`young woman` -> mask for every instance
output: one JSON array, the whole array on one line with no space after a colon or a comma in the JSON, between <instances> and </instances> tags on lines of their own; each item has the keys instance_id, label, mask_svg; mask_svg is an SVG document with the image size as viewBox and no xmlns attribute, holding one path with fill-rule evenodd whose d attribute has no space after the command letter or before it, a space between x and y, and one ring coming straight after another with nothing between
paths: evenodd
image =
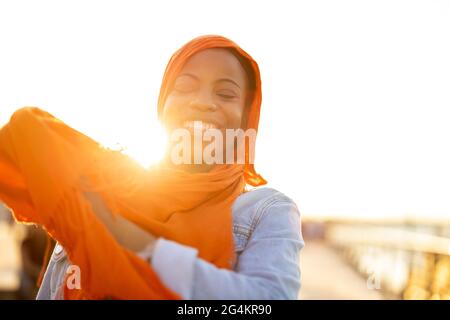
<instances>
[{"instance_id":1,"label":"young woman","mask_svg":"<svg viewBox=\"0 0 450 320\"><path fill-rule=\"evenodd\" d=\"M266 181L254 171L253 161L254 146L247 142L244 163L237 162L235 138L227 140L226 132L240 129L257 131L261 99L261 85L258 65L249 55L232 41L220 36L202 36L190 41L173 55L165 71L158 102L158 115L170 136L176 132L189 133L189 138L182 148L205 152L205 143L190 136L199 133L204 134L212 130L224 138L224 146L213 151L215 161L195 161L194 151L187 158L187 163L175 163L177 141L170 142L164 161L144 172L122 155L100 149L97 144L38 108L26 108L18 111L0 132L0 168L9 173L0 184L0 199L13 209L17 220L42 224L59 243L55 248L36 299L101 299L105 298L126 299L297 299L300 287L299 253L304 245L301 233L299 211L294 202L279 191L269 188L247 189L246 185L261 186ZM39 138L45 139L46 148L30 152L30 146L23 148L24 141L34 141L33 146L39 145ZM27 153L36 156L33 161L24 160ZM49 170L46 162L52 161L55 165ZM45 194L39 188L45 179ZM34 134L24 134L24 126ZM37 178L35 169L44 176ZM60 181L66 187L56 188Z\"/></svg>"}]
</instances>

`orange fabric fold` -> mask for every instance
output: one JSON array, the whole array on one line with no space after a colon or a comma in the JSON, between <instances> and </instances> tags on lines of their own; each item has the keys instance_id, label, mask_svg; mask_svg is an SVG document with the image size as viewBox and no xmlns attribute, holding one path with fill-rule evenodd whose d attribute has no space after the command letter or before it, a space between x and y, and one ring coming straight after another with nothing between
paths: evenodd
<instances>
[{"instance_id":1,"label":"orange fabric fold","mask_svg":"<svg viewBox=\"0 0 450 320\"><path fill-rule=\"evenodd\" d=\"M253 165L217 165L210 172L193 174L172 168L161 164L145 170L128 157L119 152L106 149L92 139L70 127L50 114L38 108L26 107L15 112L8 123L0 129L0 200L12 209L17 221L41 224L51 236L64 247L72 264L77 265L80 271L81 289L69 289L65 286L65 299L180 299L178 295L165 287L149 264L119 244L96 216L89 202L84 196L84 192L97 192L114 214L121 215L158 237L163 237L198 249L200 257L222 268L232 268L235 259L232 229L232 204L243 191L246 184L259 185L266 182L254 170ZM227 45L239 48L232 42L216 36L199 37L177 52L171 60L165 74L162 88L166 88L168 79L178 70L173 65L187 60L191 54L183 54L207 47ZM259 117L260 93L255 96L258 103L252 105L256 110L250 109L249 125L256 129Z\"/></svg>"}]
</instances>

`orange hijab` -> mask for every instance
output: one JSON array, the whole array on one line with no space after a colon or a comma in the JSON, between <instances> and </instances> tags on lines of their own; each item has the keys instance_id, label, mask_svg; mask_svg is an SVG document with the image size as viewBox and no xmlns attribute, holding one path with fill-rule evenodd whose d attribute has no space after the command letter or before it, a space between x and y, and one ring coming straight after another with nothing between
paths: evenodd
<instances>
[{"instance_id":1,"label":"orange hijab","mask_svg":"<svg viewBox=\"0 0 450 320\"><path fill-rule=\"evenodd\" d=\"M246 183L255 186L264 184L265 180L256 173L252 164L238 165L217 165L210 172L193 174L162 165L146 170L121 153L102 148L97 142L68 126L50 114L38 108L26 107L15 112L8 123L0 129L0 200L13 210L13 214L18 221L41 224L51 236L65 248L71 262L80 268L81 289L69 289L65 286L65 299L101 299L108 297L119 299L179 299L178 295L165 287L149 264L119 244L93 212L90 202L84 197L84 192L97 192L114 214L120 214L154 235L175 241L198 249L200 257L222 268L231 268L235 260L232 230L232 204L242 192ZM250 63L254 72L256 83L248 118L248 127L257 130L261 100L261 85L258 67L255 61L232 41L220 36L203 36L190 41L173 55L164 74L158 107L160 113L171 82L188 58L200 50L211 48L231 48Z\"/></svg>"}]
</instances>

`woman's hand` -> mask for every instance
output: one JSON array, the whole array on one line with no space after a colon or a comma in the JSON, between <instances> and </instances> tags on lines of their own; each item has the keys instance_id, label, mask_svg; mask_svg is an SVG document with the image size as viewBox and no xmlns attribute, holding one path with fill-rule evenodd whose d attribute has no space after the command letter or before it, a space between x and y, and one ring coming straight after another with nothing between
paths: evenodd
<instances>
[{"instance_id":1,"label":"woman's hand","mask_svg":"<svg viewBox=\"0 0 450 320\"><path fill-rule=\"evenodd\" d=\"M105 225L114 237L121 245L130 250L135 252L139 252L152 246L156 240L156 237L151 234L130 221L119 215L113 216L112 212L107 207L101 197L96 193L86 193L85 194L86 199L90 202L96 215Z\"/></svg>"}]
</instances>

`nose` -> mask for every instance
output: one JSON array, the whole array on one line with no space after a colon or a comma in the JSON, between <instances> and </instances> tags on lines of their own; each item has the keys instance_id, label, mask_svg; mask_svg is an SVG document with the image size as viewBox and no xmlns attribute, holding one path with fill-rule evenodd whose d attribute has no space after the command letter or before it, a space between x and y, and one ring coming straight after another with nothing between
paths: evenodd
<instances>
[{"instance_id":1,"label":"nose","mask_svg":"<svg viewBox=\"0 0 450 320\"><path fill-rule=\"evenodd\" d=\"M200 96L196 97L197 98L192 101L191 101L189 106L194 109L205 112L208 111L213 111L217 110L218 107L207 94L206 95L205 93Z\"/></svg>"},{"instance_id":2,"label":"nose","mask_svg":"<svg viewBox=\"0 0 450 320\"><path fill-rule=\"evenodd\" d=\"M213 111L217 110L217 105L213 103L206 103L195 101L193 101L190 103L190 107L204 112L209 111Z\"/></svg>"}]
</instances>

